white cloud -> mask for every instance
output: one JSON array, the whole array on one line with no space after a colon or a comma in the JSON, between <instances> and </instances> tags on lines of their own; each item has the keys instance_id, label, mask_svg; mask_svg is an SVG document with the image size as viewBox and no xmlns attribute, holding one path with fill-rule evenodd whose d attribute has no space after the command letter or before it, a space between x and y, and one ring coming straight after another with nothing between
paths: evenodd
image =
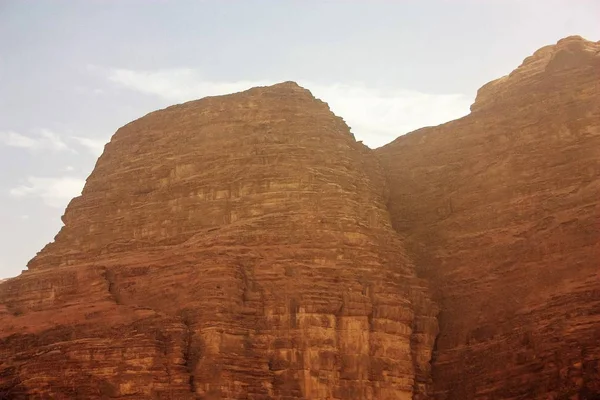
<instances>
[{"instance_id":1,"label":"white cloud","mask_svg":"<svg viewBox=\"0 0 600 400\"><path fill-rule=\"evenodd\" d=\"M103 152L106 141L104 140L94 139L74 136L72 139L78 142L80 145L84 147L96 157L100 156Z\"/></svg>"},{"instance_id":2,"label":"white cloud","mask_svg":"<svg viewBox=\"0 0 600 400\"><path fill-rule=\"evenodd\" d=\"M441 124L468 114L472 99L467 96L458 94L428 94L415 91L401 90L384 90L367 87L359 84L355 85L338 84L327 86L315 85L308 87L315 96L327 102L334 113L344 118L357 138L371 147L378 147L390 142L401 135L423 127Z\"/></svg>"},{"instance_id":3,"label":"white cloud","mask_svg":"<svg viewBox=\"0 0 600 400\"><path fill-rule=\"evenodd\" d=\"M62 139L59 135L52 131L47 129L41 129L35 137L26 136L12 131L0 131L0 143L6 146L27 149L33 151L45 150L60 151L72 151Z\"/></svg>"},{"instance_id":4,"label":"white cloud","mask_svg":"<svg viewBox=\"0 0 600 400\"><path fill-rule=\"evenodd\" d=\"M38 141L26 136L17 133L15 132L9 131L7 132L0 132L0 141L6 146L22 148L30 148L28 149L34 148L39 145Z\"/></svg>"},{"instance_id":5,"label":"white cloud","mask_svg":"<svg viewBox=\"0 0 600 400\"><path fill-rule=\"evenodd\" d=\"M9 191L10 195L16 198L30 197L39 198L47 205L54 207L64 208L72 198L80 195L86 180L70 177L47 178L45 177L27 177L27 183L14 188Z\"/></svg>"},{"instance_id":6,"label":"white cloud","mask_svg":"<svg viewBox=\"0 0 600 400\"><path fill-rule=\"evenodd\" d=\"M102 95L106 92L102 89L98 88L93 88L85 86L78 85L74 87L75 92L86 95L92 95L99 96L97 95Z\"/></svg>"},{"instance_id":7,"label":"white cloud","mask_svg":"<svg viewBox=\"0 0 600 400\"><path fill-rule=\"evenodd\" d=\"M121 69L108 69L107 78L114 83L145 94L157 95L170 101L178 102L196 99L196 98L238 92L252 87L269 85L277 82L261 81L212 82L204 80L198 72L192 69L181 68L162 70L148 71Z\"/></svg>"},{"instance_id":8,"label":"white cloud","mask_svg":"<svg viewBox=\"0 0 600 400\"><path fill-rule=\"evenodd\" d=\"M308 89L317 97L328 103L333 112L342 117L351 127L356 137L372 147L377 147L389 142L401 135L422 127L440 124L468 114L473 98L462 94L431 94L408 90L372 88L362 84L331 84L325 85L307 81L298 81L299 84ZM158 96L170 102L181 102L208 96L238 92L252 87L269 85L277 82L261 81L214 82L204 80L198 70L184 69L145 71L122 69L114 69L104 70L107 79L118 85L144 94ZM98 67L89 67L94 71L101 71Z\"/></svg>"},{"instance_id":9,"label":"white cloud","mask_svg":"<svg viewBox=\"0 0 600 400\"><path fill-rule=\"evenodd\" d=\"M46 144L50 149L59 151L64 150L70 150L68 146L62 141L59 135L47 129L41 129L40 134L41 139L41 143Z\"/></svg>"}]
</instances>

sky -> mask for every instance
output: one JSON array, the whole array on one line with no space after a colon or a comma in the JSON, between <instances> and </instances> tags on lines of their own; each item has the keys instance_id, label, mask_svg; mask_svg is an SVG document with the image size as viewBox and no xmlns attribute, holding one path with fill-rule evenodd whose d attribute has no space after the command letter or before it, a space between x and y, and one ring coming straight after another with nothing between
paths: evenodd
<instances>
[{"instance_id":1,"label":"sky","mask_svg":"<svg viewBox=\"0 0 600 400\"><path fill-rule=\"evenodd\" d=\"M79 194L105 144L119 127L158 108L210 95L225 94L284 81L295 81L329 104L332 111L344 118L357 138L374 149L420 127L435 125L466 115L479 87L512 71L535 50L574 33L595 41L600 40L600 0L406 0L370 1L215 0L211 1L93 0L46 1L0 0L0 279L17 275L44 245L52 240L62 225L60 217L71 198Z\"/></svg>"}]
</instances>

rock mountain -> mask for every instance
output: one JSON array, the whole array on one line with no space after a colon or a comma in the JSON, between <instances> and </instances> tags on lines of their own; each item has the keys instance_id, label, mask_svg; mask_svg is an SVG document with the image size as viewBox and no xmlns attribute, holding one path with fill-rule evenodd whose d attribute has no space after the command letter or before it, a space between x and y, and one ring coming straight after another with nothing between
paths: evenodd
<instances>
[{"instance_id":1,"label":"rock mountain","mask_svg":"<svg viewBox=\"0 0 600 400\"><path fill-rule=\"evenodd\" d=\"M119 129L105 148L81 195L69 203L60 233L29 263L22 275L0 283L0 399L488 399L600 399L600 44L572 36L537 51L511 74L481 87L470 116L405 135L374 151L355 141L346 124L308 91L291 82L198 100L156 111Z\"/></svg>"}]
</instances>

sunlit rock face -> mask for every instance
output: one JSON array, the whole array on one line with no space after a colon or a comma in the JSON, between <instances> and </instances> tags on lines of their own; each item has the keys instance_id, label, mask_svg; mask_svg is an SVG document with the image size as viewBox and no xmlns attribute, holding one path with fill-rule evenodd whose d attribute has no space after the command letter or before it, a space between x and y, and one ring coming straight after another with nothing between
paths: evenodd
<instances>
[{"instance_id":1,"label":"sunlit rock face","mask_svg":"<svg viewBox=\"0 0 600 400\"><path fill-rule=\"evenodd\" d=\"M437 399L441 400L500 399L600 399L600 44L571 37L539 50L508 76L482 86L469 116L437 127L420 129L374 151L356 142L345 123L305 89L289 82L226 96L206 98L156 111L119 129L105 149L80 196L71 201L63 218L65 225L54 240L31 261L27 273L0 283L0 399Z\"/></svg>"},{"instance_id":2,"label":"sunlit rock face","mask_svg":"<svg viewBox=\"0 0 600 400\"><path fill-rule=\"evenodd\" d=\"M479 92L470 116L439 126L413 132L376 151L388 175L390 195L389 207L394 227L407 238L406 245L421 275L429 281L441 309L439 317L440 329L433 361L433 378L436 399L597 399L600 392L600 45L577 37L569 37L539 50L509 75L485 85Z\"/></svg>"},{"instance_id":3,"label":"sunlit rock face","mask_svg":"<svg viewBox=\"0 0 600 400\"><path fill-rule=\"evenodd\" d=\"M54 240L29 263L29 271L0 285L0 389L15 398L240 399L399 399L426 398L431 379L429 360L437 331L437 308L430 300L424 281L417 279L400 237L393 229L387 207L385 176L374 153L355 140L345 123L305 89L289 82L227 96L207 98L156 111L119 129L105 149L83 191L69 205L63 218L65 225Z\"/></svg>"}]
</instances>

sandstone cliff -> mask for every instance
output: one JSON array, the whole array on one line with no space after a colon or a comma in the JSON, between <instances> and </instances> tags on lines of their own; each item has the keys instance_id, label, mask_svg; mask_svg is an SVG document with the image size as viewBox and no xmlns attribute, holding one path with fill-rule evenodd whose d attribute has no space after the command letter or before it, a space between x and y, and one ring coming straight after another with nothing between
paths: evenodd
<instances>
[{"instance_id":1,"label":"sandstone cliff","mask_svg":"<svg viewBox=\"0 0 600 400\"><path fill-rule=\"evenodd\" d=\"M291 82L226 96L207 98L154 112L121 128L107 145L83 191L66 209L63 230L30 263L28 272L0 284L0 398L257 399L597 399L600 395L600 126L600 44L571 37L539 50L509 75L481 87L470 116L437 127L421 129L373 152L355 141L344 122L330 112L326 104Z\"/></svg>"},{"instance_id":2,"label":"sandstone cliff","mask_svg":"<svg viewBox=\"0 0 600 400\"><path fill-rule=\"evenodd\" d=\"M355 141L346 124L307 91L290 82L227 96L207 98L154 112L121 128L106 147L80 197L73 199L65 212L63 230L29 264L29 272L0 285L0 386L14 398L253 399L337 398L342 399L409 399L425 396L430 379L429 362L437 330L436 310L403 250L403 243L392 228L387 208L384 175L372 151Z\"/></svg>"},{"instance_id":3,"label":"sandstone cliff","mask_svg":"<svg viewBox=\"0 0 600 400\"><path fill-rule=\"evenodd\" d=\"M390 193L389 207L395 228L407 237L407 245L420 273L430 281L441 308L440 329L434 361L433 375L437 399L600 399L600 116L600 44L571 37L538 51L508 76L487 84L480 90L470 115L459 120L411 133L376 151L388 172Z\"/></svg>"}]
</instances>

